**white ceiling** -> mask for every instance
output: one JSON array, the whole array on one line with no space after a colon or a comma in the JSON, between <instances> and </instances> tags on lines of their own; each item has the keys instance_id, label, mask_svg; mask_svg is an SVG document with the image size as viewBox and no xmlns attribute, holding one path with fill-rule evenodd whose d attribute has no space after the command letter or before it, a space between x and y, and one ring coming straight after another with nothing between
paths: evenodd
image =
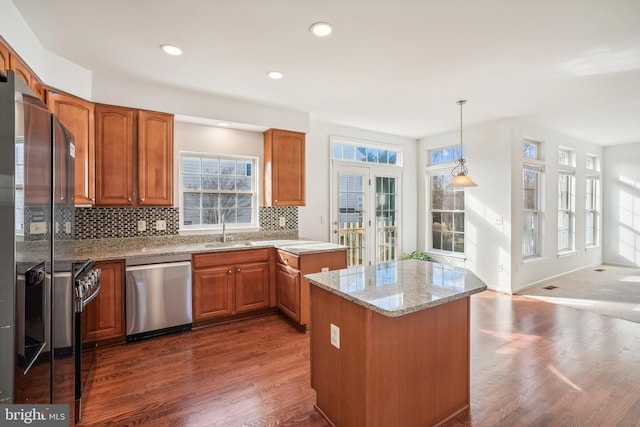
<instances>
[{"instance_id":1,"label":"white ceiling","mask_svg":"<svg viewBox=\"0 0 640 427\"><path fill-rule=\"evenodd\" d=\"M519 117L552 130L602 145L640 142L640 0L171 0L12 0L45 48L93 71L118 72L174 86L307 112L316 120L417 138L443 132L459 127L458 99L468 99L464 112L465 125L509 117ZM308 30L313 22L328 21L335 27L330 37L316 38ZM177 45L185 51L181 57L169 57L158 48L163 42ZM280 70L286 77L276 81L265 77L268 71Z\"/></svg>"}]
</instances>

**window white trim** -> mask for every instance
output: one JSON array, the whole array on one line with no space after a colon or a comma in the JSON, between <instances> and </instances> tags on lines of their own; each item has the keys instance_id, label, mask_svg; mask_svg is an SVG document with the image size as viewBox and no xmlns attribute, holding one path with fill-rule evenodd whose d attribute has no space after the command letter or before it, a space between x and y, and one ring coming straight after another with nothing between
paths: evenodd
<instances>
[{"instance_id":1,"label":"window white trim","mask_svg":"<svg viewBox=\"0 0 640 427\"><path fill-rule=\"evenodd\" d=\"M226 230L244 231L246 232L259 230L259 217L258 213L259 209L259 158L254 156L245 156L225 154L187 151L179 151L179 158L179 234L213 234L222 232L222 224L218 222L211 224L204 224L184 225L184 218L185 211L184 200L184 193L191 189L184 188L183 157L193 157L230 160L238 160L251 162L252 168L252 176L250 180L252 189L243 191L225 191L213 190L207 191L200 188L190 192L201 192L201 194L230 194L251 195L251 221L247 223L242 223L226 222ZM218 210L223 209L220 206Z\"/></svg>"}]
</instances>

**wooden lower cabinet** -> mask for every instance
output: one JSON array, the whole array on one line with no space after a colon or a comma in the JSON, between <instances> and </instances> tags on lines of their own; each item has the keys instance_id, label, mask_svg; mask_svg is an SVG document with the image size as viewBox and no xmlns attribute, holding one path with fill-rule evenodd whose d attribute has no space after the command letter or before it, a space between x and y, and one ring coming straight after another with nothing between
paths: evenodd
<instances>
[{"instance_id":1,"label":"wooden lower cabinet","mask_svg":"<svg viewBox=\"0 0 640 427\"><path fill-rule=\"evenodd\" d=\"M279 263L277 267L277 274L276 278L277 288L277 306L281 312L297 323L300 323L300 289L301 285L300 276L300 271L284 264Z\"/></svg>"},{"instance_id":2,"label":"wooden lower cabinet","mask_svg":"<svg viewBox=\"0 0 640 427\"><path fill-rule=\"evenodd\" d=\"M282 250L277 250L276 296L277 306L281 312L307 332L311 329L309 297L309 283L303 279L303 275L320 272L325 268L331 270L347 268L346 250L341 250L309 254L296 255Z\"/></svg>"},{"instance_id":3,"label":"wooden lower cabinet","mask_svg":"<svg viewBox=\"0 0 640 427\"><path fill-rule=\"evenodd\" d=\"M272 297L271 250L267 249L220 252L193 255L192 261L193 273L193 323L204 322L255 311L275 306L275 297Z\"/></svg>"},{"instance_id":4,"label":"wooden lower cabinet","mask_svg":"<svg viewBox=\"0 0 640 427\"><path fill-rule=\"evenodd\" d=\"M100 278L101 287L98 296L91 302L87 306L83 313L83 342L96 342L101 345L126 342L125 327L124 289L125 281L125 265L124 260L114 261L96 262L96 268L100 268L102 272Z\"/></svg>"}]
</instances>

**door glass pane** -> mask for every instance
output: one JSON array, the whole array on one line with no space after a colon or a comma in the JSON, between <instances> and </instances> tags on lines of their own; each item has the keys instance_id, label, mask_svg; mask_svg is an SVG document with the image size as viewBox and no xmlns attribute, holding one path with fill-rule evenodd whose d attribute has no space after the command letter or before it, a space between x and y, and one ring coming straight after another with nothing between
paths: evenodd
<instances>
[{"instance_id":1,"label":"door glass pane","mask_svg":"<svg viewBox=\"0 0 640 427\"><path fill-rule=\"evenodd\" d=\"M338 179L338 201L339 205L338 222L339 244L347 246L347 260L349 266L356 265L362 265L364 262L364 256L365 244L364 240L365 202L365 179L363 175L343 174L339 174Z\"/></svg>"},{"instance_id":2,"label":"door glass pane","mask_svg":"<svg viewBox=\"0 0 640 427\"><path fill-rule=\"evenodd\" d=\"M396 205L397 195L395 191L397 187L395 177L376 177L376 189L375 200L376 218L375 225L377 250L376 251L376 263L398 259L398 229L397 218L398 206Z\"/></svg>"}]
</instances>

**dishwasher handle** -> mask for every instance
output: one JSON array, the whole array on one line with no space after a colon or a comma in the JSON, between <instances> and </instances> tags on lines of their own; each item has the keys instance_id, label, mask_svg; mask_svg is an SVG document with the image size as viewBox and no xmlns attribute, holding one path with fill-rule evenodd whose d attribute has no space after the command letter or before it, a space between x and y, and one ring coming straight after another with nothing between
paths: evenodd
<instances>
[{"instance_id":1,"label":"dishwasher handle","mask_svg":"<svg viewBox=\"0 0 640 427\"><path fill-rule=\"evenodd\" d=\"M126 267L126 271L135 271L151 269L164 268L171 268L176 267L191 266L191 261L184 261L180 262L164 263L154 264L150 264L130 266Z\"/></svg>"}]
</instances>

